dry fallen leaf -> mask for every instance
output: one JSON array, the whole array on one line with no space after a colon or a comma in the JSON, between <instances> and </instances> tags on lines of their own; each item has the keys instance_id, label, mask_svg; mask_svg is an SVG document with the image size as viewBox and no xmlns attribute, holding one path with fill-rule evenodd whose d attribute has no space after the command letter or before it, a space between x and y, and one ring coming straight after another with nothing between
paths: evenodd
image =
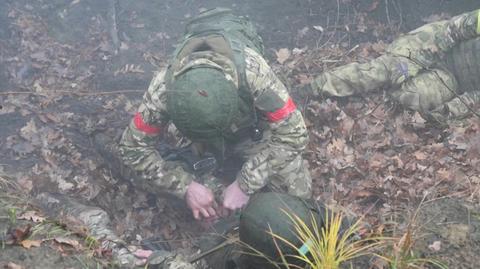
<instances>
[{"instance_id":1,"label":"dry fallen leaf","mask_svg":"<svg viewBox=\"0 0 480 269\"><path fill-rule=\"evenodd\" d=\"M282 48L277 51L276 50L277 61L281 64L283 64L291 55L290 50L286 48Z\"/></svg>"},{"instance_id":2,"label":"dry fallen leaf","mask_svg":"<svg viewBox=\"0 0 480 269\"><path fill-rule=\"evenodd\" d=\"M24 247L24 248L29 249L32 247L39 247L41 245L42 241L40 240L24 240L19 243Z\"/></svg>"},{"instance_id":3,"label":"dry fallen leaf","mask_svg":"<svg viewBox=\"0 0 480 269\"><path fill-rule=\"evenodd\" d=\"M331 141L331 143L327 145L327 151L329 154L342 153L346 145L345 143L346 143L344 139L342 138L333 138Z\"/></svg>"},{"instance_id":4,"label":"dry fallen leaf","mask_svg":"<svg viewBox=\"0 0 480 269\"><path fill-rule=\"evenodd\" d=\"M385 50L387 46L388 45L383 42L384 41L381 41L374 43L371 45L371 49L377 53L384 53Z\"/></svg>"},{"instance_id":5,"label":"dry fallen leaf","mask_svg":"<svg viewBox=\"0 0 480 269\"><path fill-rule=\"evenodd\" d=\"M5 264L5 269L24 269L26 268L22 266L14 263L13 262L9 262L6 266Z\"/></svg>"},{"instance_id":6,"label":"dry fallen leaf","mask_svg":"<svg viewBox=\"0 0 480 269\"><path fill-rule=\"evenodd\" d=\"M439 179L444 180L449 180L451 179L451 175L450 171L444 168L442 168L436 171L438 172L436 173L439 178Z\"/></svg>"},{"instance_id":7,"label":"dry fallen leaf","mask_svg":"<svg viewBox=\"0 0 480 269\"><path fill-rule=\"evenodd\" d=\"M72 6L77 4L82 0L73 0L70 4L70 6Z\"/></svg>"},{"instance_id":8,"label":"dry fallen leaf","mask_svg":"<svg viewBox=\"0 0 480 269\"><path fill-rule=\"evenodd\" d=\"M339 122L339 130L342 135L347 136L349 135L353 128L355 123L353 119L347 115L342 111L341 112L338 117L337 115L337 119Z\"/></svg>"},{"instance_id":9,"label":"dry fallen leaf","mask_svg":"<svg viewBox=\"0 0 480 269\"><path fill-rule=\"evenodd\" d=\"M35 122L33 118L25 125L25 126L20 129L20 136L26 140L30 142L34 145L40 145L41 143L38 132L38 129Z\"/></svg>"},{"instance_id":10,"label":"dry fallen leaf","mask_svg":"<svg viewBox=\"0 0 480 269\"><path fill-rule=\"evenodd\" d=\"M295 56L297 56L302 54L309 48L306 46L302 48L295 48L292 50L292 54Z\"/></svg>"},{"instance_id":11,"label":"dry fallen leaf","mask_svg":"<svg viewBox=\"0 0 480 269\"><path fill-rule=\"evenodd\" d=\"M30 192L33 188L33 184L32 180L30 180L25 177L22 177L17 180L17 181L20 187L27 192Z\"/></svg>"},{"instance_id":12,"label":"dry fallen leaf","mask_svg":"<svg viewBox=\"0 0 480 269\"><path fill-rule=\"evenodd\" d=\"M324 28L322 26L318 25L319 26L313 26L314 29L321 32L324 32Z\"/></svg>"},{"instance_id":13,"label":"dry fallen leaf","mask_svg":"<svg viewBox=\"0 0 480 269\"><path fill-rule=\"evenodd\" d=\"M375 194L370 191L366 190L356 190L358 191L353 191L351 195L355 198L364 198L369 197L374 195Z\"/></svg>"},{"instance_id":14,"label":"dry fallen leaf","mask_svg":"<svg viewBox=\"0 0 480 269\"><path fill-rule=\"evenodd\" d=\"M433 243L428 246L428 248L434 252L436 252L440 251L441 247L441 241L434 241Z\"/></svg>"},{"instance_id":15,"label":"dry fallen leaf","mask_svg":"<svg viewBox=\"0 0 480 269\"><path fill-rule=\"evenodd\" d=\"M18 219L25 220L30 220L36 223L44 222L43 221L47 218L38 215L38 213L34 211L26 211L25 213L21 214L18 218Z\"/></svg>"},{"instance_id":16,"label":"dry fallen leaf","mask_svg":"<svg viewBox=\"0 0 480 269\"><path fill-rule=\"evenodd\" d=\"M419 127L424 127L424 125L426 122L420 114L421 113L416 112L415 113L412 118L412 123L413 123Z\"/></svg>"},{"instance_id":17,"label":"dry fallen leaf","mask_svg":"<svg viewBox=\"0 0 480 269\"><path fill-rule=\"evenodd\" d=\"M299 74L294 77L296 78L300 85L305 85L311 83L313 80L313 78L307 75L302 73L303 74Z\"/></svg>"},{"instance_id":18,"label":"dry fallen leaf","mask_svg":"<svg viewBox=\"0 0 480 269\"><path fill-rule=\"evenodd\" d=\"M415 158L418 160L426 160L428 157L428 155L423 152L419 151L418 151L414 153Z\"/></svg>"},{"instance_id":19,"label":"dry fallen leaf","mask_svg":"<svg viewBox=\"0 0 480 269\"><path fill-rule=\"evenodd\" d=\"M72 247L76 250L78 250L82 249L82 246L77 240L64 237L55 237L54 240L56 242L62 244L68 245Z\"/></svg>"},{"instance_id":20,"label":"dry fallen leaf","mask_svg":"<svg viewBox=\"0 0 480 269\"><path fill-rule=\"evenodd\" d=\"M17 244L25 239L30 235L31 231L31 225L27 225L25 226L13 228L10 229L7 234L7 238L6 243L9 244Z\"/></svg>"},{"instance_id":21,"label":"dry fallen leaf","mask_svg":"<svg viewBox=\"0 0 480 269\"><path fill-rule=\"evenodd\" d=\"M376 152L369 158L368 162L370 170L371 169L378 169L383 168L386 164L386 160L388 160L388 158L384 155L378 152Z\"/></svg>"},{"instance_id":22,"label":"dry fallen leaf","mask_svg":"<svg viewBox=\"0 0 480 269\"><path fill-rule=\"evenodd\" d=\"M378 0L374 0L371 4L367 9L366 12L371 12L377 9L380 1Z\"/></svg>"}]
</instances>

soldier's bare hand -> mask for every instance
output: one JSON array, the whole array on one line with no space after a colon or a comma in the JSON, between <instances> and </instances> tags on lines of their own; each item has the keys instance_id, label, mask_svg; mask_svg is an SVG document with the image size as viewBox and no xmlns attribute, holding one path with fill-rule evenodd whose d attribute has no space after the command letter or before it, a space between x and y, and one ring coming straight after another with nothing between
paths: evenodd
<instances>
[{"instance_id":1,"label":"soldier's bare hand","mask_svg":"<svg viewBox=\"0 0 480 269\"><path fill-rule=\"evenodd\" d=\"M203 185L193 181L188 185L185 197L187 204L192 211L193 215L195 219L209 218L213 218L218 217L215 208L215 201L213 192L208 188Z\"/></svg>"},{"instance_id":2,"label":"soldier's bare hand","mask_svg":"<svg viewBox=\"0 0 480 269\"><path fill-rule=\"evenodd\" d=\"M135 257L139 259L136 264L137 266L141 266L146 264L147 260L153 252L154 251L149 250L137 249L133 254Z\"/></svg>"},{"instance_id":3,"label":"soldier's bare hand","mask_svg":"<svg viewBox=\"0 0 480 269\"><path fill-rule=\"evenodd\" d=\"M224 192L223 205L224 208L229 210L234 211L241 208L246 205L249 200L249 195L248 195L242 191L237 181L235 181L227 187Z\"/></svg>"}]
</instances>

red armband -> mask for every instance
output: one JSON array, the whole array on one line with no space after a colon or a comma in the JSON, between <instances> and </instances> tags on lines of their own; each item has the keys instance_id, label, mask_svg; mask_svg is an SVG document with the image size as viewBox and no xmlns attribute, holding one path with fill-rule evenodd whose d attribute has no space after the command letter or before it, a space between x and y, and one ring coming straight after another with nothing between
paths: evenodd
<instances>
[{"instance_id":1,"label":"red armband","mask_svg":"<svg viewBox=\"0 0 480 269\"><path fill-rule=\"evenodd\" d=\"M289 97L289 98L282 108L279 109L273 112L267 112L266 115L269 121L272 122L277 122L282 120L286 118L293 112L296 110L296 105L291 97Z\"/></svg>"},{"instance_id":2,"label":"red armband","mask_svg":"<svg viewBox=\"0 0 480 269\"><path fill-rule=\"evenodd\" d=\"M161 132L161 128L150 125L144 122L140 113L138 111L135 115L133 120L134 122L135 127L139 130L147 134L153 135L158 134Z\"/></svg>"}]
</instances>

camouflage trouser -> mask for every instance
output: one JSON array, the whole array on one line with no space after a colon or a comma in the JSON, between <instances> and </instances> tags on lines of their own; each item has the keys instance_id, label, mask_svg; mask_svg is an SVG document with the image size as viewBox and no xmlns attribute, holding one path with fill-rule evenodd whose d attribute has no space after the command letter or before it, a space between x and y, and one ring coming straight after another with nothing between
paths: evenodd
<instances>
[{"instance_id":1,"label":"camouflage trouser","mask_svg":"<svg viewBox=\"0 0 480 269\"><path fill-rule=\"evenodd\" d=\"M464 89L459 89L458 82L453 74L439 64L446 55L453 47L461 42L477 38L480 34L480 9L453 18L449 20L437 22L425 25L395 40L387 49L386 54L366 63L351 63L326 72L318 76L311 85L315 93L341 97L364 93L376 89L387 88L392 98L408 108L422 112L426 115L432 115L436 117L457 117L465 115L468 111L465 103L470 105L480 101L480 93L476 91L464 92Z\"/></svg>"}]
</instances>

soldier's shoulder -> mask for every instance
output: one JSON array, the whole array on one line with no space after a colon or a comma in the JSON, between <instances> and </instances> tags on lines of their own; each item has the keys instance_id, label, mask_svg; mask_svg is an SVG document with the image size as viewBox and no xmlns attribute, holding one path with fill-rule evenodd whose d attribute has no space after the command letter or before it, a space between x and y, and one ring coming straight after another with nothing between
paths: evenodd
<instances>
[{"instance_id":1,"label":"soldier's shoulder","mask_svg":"<svg viewBox=\"0 0 480 269\"><path fill-rule=\"evenodd\" d=\"M267 60L259 53L253 49L248 47L247 46L244 50L245 59L247 67L250 65L256 65L254 66L263 65L268 65Z\"/></svg>"},{"instance_id":2,"label":"soldier's shoulder","mask_svg":"<svg viewBox=\"0 0 480 269\"><path fill-rule=\"evenodd\" d=\"M165 77L167 69L165 68L161 68L153 73L153 77L151 82L150 85L150 86L155 85L159 85L164 84L165 80Z\"/></svg>"}]
</instances>

